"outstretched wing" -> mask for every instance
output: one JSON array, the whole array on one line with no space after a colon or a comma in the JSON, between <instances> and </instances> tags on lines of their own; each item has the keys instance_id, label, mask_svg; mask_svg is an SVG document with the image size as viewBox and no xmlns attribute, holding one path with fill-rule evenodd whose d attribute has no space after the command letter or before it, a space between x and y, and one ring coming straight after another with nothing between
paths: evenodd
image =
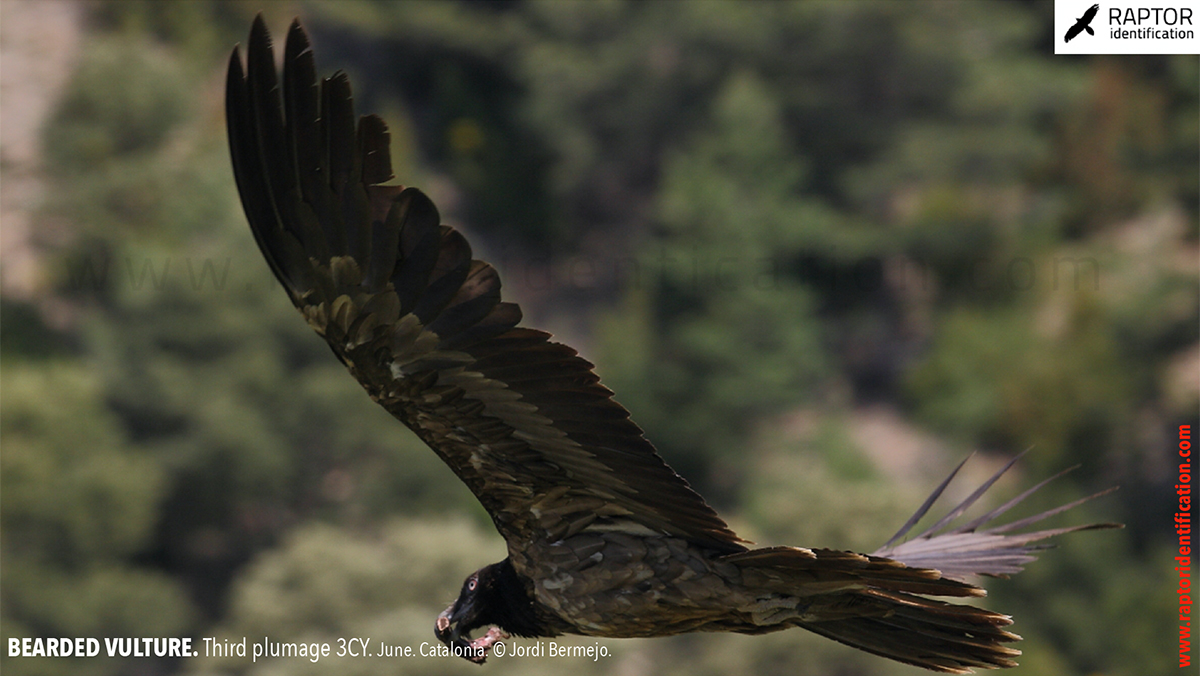
<instances>
[{"instance_id":1,"label":"outstretched wing","mask_svg":"<svg viewBox=\"0 0 1200 676\"><path fill-rule=\"evenodd\" d=\"M282 84L277 79L270 37L260 15L252 27L245 73L236 47L229 63L226 98L227 125L236 181L254 237L272 269L301 313L375 400L419 435L459 476L483 504L511 548L541 539L554 540L588 529L668 533L722 552L742 551L739 538L659 455L593 372L592 365L542 331L515 327L522 315L517 305L500 301L500 280L491 265L474 259L463 235L442 224L433 202L416 189L381 185L392 178L386 125L374 115L355 120L349 81L341 72L318 83L309 42L298 22L292 24L286 43Z\"/></svg>"}]
</instances>

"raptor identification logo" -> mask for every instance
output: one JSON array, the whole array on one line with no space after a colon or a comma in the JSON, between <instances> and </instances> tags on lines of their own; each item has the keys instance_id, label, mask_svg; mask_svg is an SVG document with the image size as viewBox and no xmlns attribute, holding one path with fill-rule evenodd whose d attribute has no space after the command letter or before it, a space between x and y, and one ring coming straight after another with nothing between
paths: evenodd
<instances>
[{"instance_id":1,"label":"raptor identification logo","mask_svg":"<svg viewBox=\"0 0 1200 676\"><path fill-rule=\"evenodd\" d=\"M1107 2L1092 2L1088 0L1055 0L1055 54L1200 54L1200 0L1111 0Z\"/></svg>"}]
</instances>

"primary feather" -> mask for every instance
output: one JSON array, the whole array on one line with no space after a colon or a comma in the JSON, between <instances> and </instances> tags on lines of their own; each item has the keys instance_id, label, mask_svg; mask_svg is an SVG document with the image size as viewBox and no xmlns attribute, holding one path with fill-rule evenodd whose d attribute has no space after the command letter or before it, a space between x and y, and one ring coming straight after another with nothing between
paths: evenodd
<instances>
[{"instance_id":1,"label":"primary feather","mask_svg":"<svg viewBox=\"0 0 1200 676\"><path fill-rule=\"evenodd\" d=\"M297 309L374 399L425 441L476 495L507 542L509 558L476 572L436 623L436 635L468 658L480 662L505 631L523 635L659 636L691 631L768 632L798 626L892 659L944 672L1012 665L1008 616L974 607L949 604L925 596L979 597L983 590L960 579L967 575L1016 573L1048 537L1103 524L1017 534L1007 532L1074 505L1004 526L978 529L1037 488L963 527L938 532L976 500L995 477L942 521L910 541L895 546L942 492L945 482L887 546L872 555L789 546L750 550L705 501L665 463L583 358L542 331L519 327L520 307L501 300L500 279L490 264L474 259L465 237L441 223L436 206L420 191L393 185L387 126L375 115L356 119L349 81L341 72L318 82L311 47L298 21L288 31L282 80L278 79L268 30L259 16L251 31L245 68L236 47L229 62L226 99L228 135L237 186L256 242ZM471 641L469 631L494 624L485 637Z\"/></svg>"}]
</instances>

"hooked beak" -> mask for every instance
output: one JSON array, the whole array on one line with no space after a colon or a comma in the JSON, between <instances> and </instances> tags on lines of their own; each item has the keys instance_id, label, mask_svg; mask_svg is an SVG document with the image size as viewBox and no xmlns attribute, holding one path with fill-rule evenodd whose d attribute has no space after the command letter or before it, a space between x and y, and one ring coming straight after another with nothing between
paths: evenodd
<instances>
[{"instance_id":1,"label":"hooked beak","mask_svg":"<svg viewBox=\"0 0 1200 676\"><path fill-rule=\"evenodd\" d=\"M458 604L457 600L439 614L435 624L435 634L438 639L446 645L450 645L461 641L460 634L460 622L463 618L463 612L456 613L454 612Z\"/></svg>"},{"instance_id":2,"label":"hooked beak","mask_svg":"<svg viewBox=\"0 0 1200 676\"><path fill-rule=\"evenodd\" d=\"M497 627L490 627L486 635L471 641L469 635L463 636L462 628L472 614L472 608L470 602L461 604L457 601L440 613L435 623L435 636L457 655L477 664L483 664L492 645L498 641L509 638L508 634Z\"/></svg>"}]
</instances>

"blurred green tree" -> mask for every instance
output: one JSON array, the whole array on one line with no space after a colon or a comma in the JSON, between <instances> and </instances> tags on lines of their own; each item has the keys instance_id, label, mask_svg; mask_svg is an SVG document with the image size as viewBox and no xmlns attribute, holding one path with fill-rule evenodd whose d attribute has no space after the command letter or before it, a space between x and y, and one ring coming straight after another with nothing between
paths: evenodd
<instances>
[{"instance_id":1,"label":"blurred green tree","mask_svg":"<svg viewBox=\"0 0 1200 676\"><path fill-rule=\"evenodd\" d=\"M194 630L196 615L179 581L152 567L136 564L133 557L149 546L164 496L164 471L154 458L130 443L116 418L104 405L100 379L82 363L52 361L35 365L6 363L0 385L0 423L4 436L4 451L0 458L0 582L3 586L2 638L7 646L9 637L179 636ZM117 660L8 659L5 672L20 675L115 674L121 668Z\"/></svg>"}]
</instances>

